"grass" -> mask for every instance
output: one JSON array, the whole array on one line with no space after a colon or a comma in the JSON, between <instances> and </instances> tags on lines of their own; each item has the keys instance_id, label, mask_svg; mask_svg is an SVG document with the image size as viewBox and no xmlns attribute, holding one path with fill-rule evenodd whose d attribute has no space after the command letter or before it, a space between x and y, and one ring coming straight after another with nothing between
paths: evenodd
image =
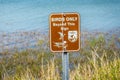
<instances>
[{"instance_id":1,"label":"grass","mask_svg":"<svg viewBox=\"0 0 120 80\"><path fill-rule=\"evenodd\" d=\"M120 59L116 56L112 56L114 57L113 61L109 61L106 57L106 59L103 58L108 56L104 56L107 54L105 53L104 53L102 57L99 57L99 60L95 58L98 56L93 55L91 60L90 58L89 60L86 64L82 64L81 66L80 62L77 67L76 66L75 70L71 71L71 80L119 80L120 78ZM94 54L97 52L91 52Z\"/></svg>"},{"instance_id":2,"label":"grass","mask_svg":"<svg viewBox=\"0 0 120 80\"><path fill-rule=\"evenodd\" d=\"M108 41L104 35L100 35L96 37L91 36L88 40L88 38L84 38L84 45L81 49L80 52L72 53L70 53L70 80L120 80L120 52L119 47L116 46L116 39L116 38L112 37L110 38L113 38L109 40ZM43 41L39 41L38 44L40 49L28 49L21 51L16 51L10 56L5 56L2 58L0 58L0 80L61 80L62 78L62 65L61 54L59 53L52 53L48 51L44 50L42 44L45 42ZM117 44L119 44L119 38L117 38L117 40L118 40Z\"/></svg>"}]
</instances>

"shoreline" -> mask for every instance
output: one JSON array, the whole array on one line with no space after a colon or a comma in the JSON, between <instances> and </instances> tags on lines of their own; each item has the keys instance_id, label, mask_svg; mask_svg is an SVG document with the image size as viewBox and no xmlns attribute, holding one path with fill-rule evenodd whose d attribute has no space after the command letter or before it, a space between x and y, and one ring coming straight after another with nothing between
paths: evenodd
<instances>
[{"instance_id":1,"label":"shoreline","mask_svg":"<svg viewBox=\"0 0 120 80\"><path fill-rule=\"evenodd\" d=\"M20 31L9 33L5 32L7 33L1 33L0 36L0 44L1 42L0 47L0 53L4 52L5 51L10 51L10 52L14 50L14 49L21 50L32 48L37 47L39 42L39 40L45 41L50 39L48 37L48 33L47 29L46 31L34 30L30 30L32 31ZM120 28L112 30L110 30L106 32L102 32L98 31L99 30L88 32L90 31L81 31L81 40L84 40L84 38L88 38L92 36L95 37L97 37L99 35L104 35L104 36L109 38L113 35L116 37L120 38ZM46 45L44 44L45 45L41 47L43 47Z\"/></svg>"}]
</instances>

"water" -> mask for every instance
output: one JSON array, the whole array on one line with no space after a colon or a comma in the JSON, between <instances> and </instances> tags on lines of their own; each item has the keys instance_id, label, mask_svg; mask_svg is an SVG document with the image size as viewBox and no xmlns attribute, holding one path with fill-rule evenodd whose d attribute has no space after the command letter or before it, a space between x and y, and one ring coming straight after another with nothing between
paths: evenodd
<instances>
[{"instance_id":1,"label":"water","mask_svg":"<svg viewBox=\"0 0 120 80\"><path fill-rule=\"evenodd\" d=\"M81 16L81 29L90 31L93 30L106 31L115 28L119 28L120 30L120 21L119 23L120 17L120 1L118 0L103 0L105 1L100 0L94 1L96 0L81 0L77 1L73 0L65 0L67 1L62 0L58 1L59 0L51 0L53 1L47 0L9 0L0 0L0 32L13 32L21 30L26 31L39 29L40 30L45 30L49 28L49 16L51 13L66 12L78 12Z\"/></svg>"}]
</instances>

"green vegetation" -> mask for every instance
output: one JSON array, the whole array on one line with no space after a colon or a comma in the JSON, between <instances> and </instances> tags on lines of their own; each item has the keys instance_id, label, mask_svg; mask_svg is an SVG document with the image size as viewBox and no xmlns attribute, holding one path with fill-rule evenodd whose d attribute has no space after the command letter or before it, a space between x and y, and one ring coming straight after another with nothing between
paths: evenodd
<instances>
[{"instance_id":1,"label":"green vegetation","mask_svg":"<svg viewBox=\"0 0 120 80\"><path fill-rule=\"evenodd\" d=\"M70 80L120 80L120 48L117 47L115 42L116 42L116 38L112 37L112 39L108 40L102 35L97 36L99 37L91 37L88 39L84 39L84 45L81 49L80 52L70 53ZM61 53L52 53L44 50L41 45L45 42L44 41L40 41L38 42L41 49L39 50L31 49L27 49L23 51L19 52L14 52L14 54L8 57L9 56L6 56L0 59L0 79L3 80L61 80L62 71L61 58ZM120 44L119 40L117 44ZM118 40L120 39L118 37L117 40Z\"/></svg>"}]
</instances>

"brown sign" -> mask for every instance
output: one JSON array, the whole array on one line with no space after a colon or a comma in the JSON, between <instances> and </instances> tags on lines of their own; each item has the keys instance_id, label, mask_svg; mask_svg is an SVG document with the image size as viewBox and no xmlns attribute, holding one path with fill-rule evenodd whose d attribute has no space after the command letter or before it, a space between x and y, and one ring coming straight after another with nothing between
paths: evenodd
<instances>
[{"instance_id":1,"label":"brown sign","mask_svg":"<svg viewBox=\"0 0 120 80\"><path fill-rule=\"evenodd\" d=\"M80 26L79 21L80 23L80 17L78 13L60 13L56 14L51 14L50 17L50 48L52 52L61 52L65 51L67 52L74 51L78 51L80 48Z\"/></svg>"}]
</instances>

